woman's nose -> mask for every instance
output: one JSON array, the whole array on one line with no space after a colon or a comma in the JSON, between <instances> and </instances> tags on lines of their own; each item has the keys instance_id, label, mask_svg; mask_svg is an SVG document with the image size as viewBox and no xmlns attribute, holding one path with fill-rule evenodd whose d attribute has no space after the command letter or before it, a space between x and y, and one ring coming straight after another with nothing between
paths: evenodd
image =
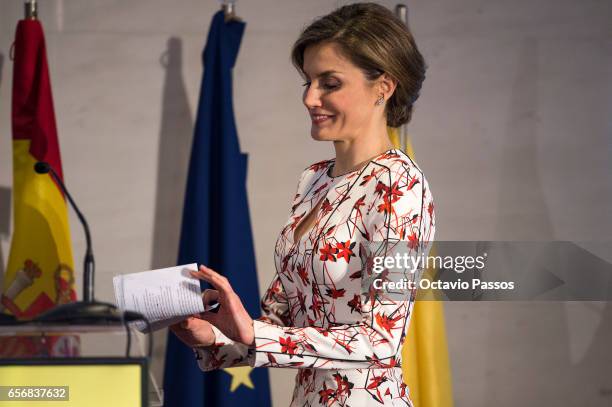
<instances>
[{"instance_id":1,"label":"woman's nose","mask_svg":"<svg viewBox=\"0 0 612 407\"><path fill-rule=\"evenodd\" d=\"M313 89L311 85L304 90L303 98L303 102L305 106L309 109L311 109L315 107L321 106L321 101L319 92L315 89Z\"/></svg>"}]
</instances>

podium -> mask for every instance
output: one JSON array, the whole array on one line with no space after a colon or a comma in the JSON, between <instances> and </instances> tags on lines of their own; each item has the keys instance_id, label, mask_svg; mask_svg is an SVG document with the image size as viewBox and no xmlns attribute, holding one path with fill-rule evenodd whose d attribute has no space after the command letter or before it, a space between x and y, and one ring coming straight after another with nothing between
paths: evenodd
<instances>
[{"instance_id":1,"label":"podium","mask_svg":"<svg viewBox=\"0 0 612 407\"><path fill-rule=\"evenodd\" d=\"M140 353L130 354L135 333L132 328L123 324L83 325L31 322L24 322L12 325L0 325L0 407L36 406L139 407L149 406L148 380L150 362L142 345ZM125 336L127 341L116 337Z\"/></svg>"}]
</instances>

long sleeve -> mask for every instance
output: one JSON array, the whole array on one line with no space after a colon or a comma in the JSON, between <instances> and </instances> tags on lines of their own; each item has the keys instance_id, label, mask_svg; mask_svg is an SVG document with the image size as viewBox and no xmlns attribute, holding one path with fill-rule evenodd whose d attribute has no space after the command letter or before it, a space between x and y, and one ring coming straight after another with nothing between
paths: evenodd
<instances>
[{"instance_id":1,"label":"long sleeve","mask_svg":"<svg viewBox=\"0 0 612 407\"><path fill-rule=\"evenodd\" d=\"M275 277L269 286L261 301L262 316L257 320L282 326L286 326L290 324L289 306L287 297L278 274L275 274Z\"/></svg>"},{"instance_id":2,"label":"long sleeve","mask_svg":"<svg viewBox=\"0 0 612 407\"><path fill-rule=\"evenodd\" d=\"M384 368L397 366L398 358L410 318L416 293L416 289L402 291L401 296L391 298L383 292L363 293L355 298L360 315L359 322L347 324L332 324L328 327L307 326L303 327L284 326L273 320L254 320L255 336L255 358L253 366L331 369ZM418 168L405 166L391 170L378 180L375 193L368 202L365 223L367 230L366 234L372 242L382 242L387 256L403 244L413 254L427 255L434 233L433 203L426 180ZM421 270L411 277L416 280L420 275ZM321 261L326 261L325 256L321 256Z\"/></svg>"},{"instance_id":3,"label":"long sleeve","mask_svg":"<svg viewBox=\"0 0 612 407\"><path fill-rule=\"evenodd\" d=\"M215 334L215 344L207 347L194 348L197 362L201 370L208 371L223 368L243 366L253 365L254 357L254 353L253 349L241 343L236 342L227 337L213 325L212 328Z\"/></svg>"},{"instance_id":4,"label":"long sleeve","mask_svg":"<svg viewBox=\"0 0 612 407\"><path fill-rule=\"evenodd\" d=\"M224 335L220 330L213 326L213 330L216 336L215 344L209 347L195 348L194 349L200 370L207 371L222 368L253 365L254 361L254 349L243 344L232 340ZM287 299L281 282L277 274L262 298L261 303L262 315L259 320L279 325L286 325L289 320L289 316Z\"/></svg>"},{"instance_id":5,"label":"long sleeve","mask_svg":"<svg viewBox=\"0 0 612 407\"><path fill-rule=\"evenodd\" d=\"M253 365L254 361L254 349L232 340L223 334L220 330L213 326L213 330L216 336L215 344L208 347L194 348L194 353L201 370L206 371L222 368ZM277 273L262 298L261 303L262 315L258 320L277 325L278 326L286 326L289 322L289 308L287 298L280 279ZM301 196L301 189L307 177L313 174L306 168L300 175L297 186L296 191L292 200L293 205Z\"/></svg>"}]
</instances>

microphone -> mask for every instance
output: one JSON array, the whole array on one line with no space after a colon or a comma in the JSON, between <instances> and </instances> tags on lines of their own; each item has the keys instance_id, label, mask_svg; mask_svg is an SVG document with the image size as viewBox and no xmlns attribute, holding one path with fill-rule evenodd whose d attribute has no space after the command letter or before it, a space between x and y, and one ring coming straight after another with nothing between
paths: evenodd
<instances>
[{"instance_id":1,"label":"microphone","mask_svg":"<svg viewBox=\"0 0 612 407\"><path fill-rule=\"evenodd\" d=\"M58 185L75 211L85 231L86 243L86 251L84 259L84 276L83 295L85 303L95 301L94 296L94 281L95 263L93 254L90 230L87 222L62 181L50 164L46 162L37 162L34 167L35 171L39 174L45 174L49 173Z\"/></svg>"},{"instance_id":2,"label":"microphone","mask_svg":"<svg viewBox=\"0 0 612 407\"><path fill-rule=\"evenodd\" d=\"M53 308L39 315L35 320L41 322L66 323L77 324L96 324L123 323L127 319L135 319L137 315L133 314L125 316L115 305L108 303L96 301L94 295L94 279L95 265L90 230L87 221L79 209L60 178L49 163L45 162L37 162L34 166L35 172L39 174L49 174L60 188L72 207L75 211L84 229L86 240L86 252L84 258L84 264L83 301L78 301L60 305ZM143 315L140 319L144 319Z\"/></svg>"},{"instance_id":3,"label":"microphone","mask_svg":"<svg viewBox=\"0 0 612 407\"><path fill-rule=\"evenodd\" d=\"M44 174L48 173L51 169L51 167L48 163L44 162L37 162L34 167L35 171L39 174Z\"/></svg>"},{"instance_id":4,"label":"microphone","mask_svg":"<svg viewBox=\"0 0 612 407\"><path fill-rule=\"evenodd\" d=\"M45 162L37 162L34 167L35 171L39 174L43 174L48 173L51 168L49 164Z\"/></svg>"}]
</instances>

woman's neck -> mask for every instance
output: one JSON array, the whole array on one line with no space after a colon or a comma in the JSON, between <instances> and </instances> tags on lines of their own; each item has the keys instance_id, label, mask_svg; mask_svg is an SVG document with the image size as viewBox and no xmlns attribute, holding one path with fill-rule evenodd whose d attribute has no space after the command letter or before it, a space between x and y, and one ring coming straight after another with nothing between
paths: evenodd
<instances>
[{"instance_id":1,"label":"woman's neck","mask_svg":"<svg viewBox=\"0 0 612 407\"><path fill-rule=\"evenodd\" d=\"M394 148L388 136L385 127L384 134L377 137L367 138L362 137L359 139L347 141L346 140L338 141L334 141L336 156L335 163L331 175L335 177L358 169L363 166L374 157Z\"/></svg>"}]
</instances>

